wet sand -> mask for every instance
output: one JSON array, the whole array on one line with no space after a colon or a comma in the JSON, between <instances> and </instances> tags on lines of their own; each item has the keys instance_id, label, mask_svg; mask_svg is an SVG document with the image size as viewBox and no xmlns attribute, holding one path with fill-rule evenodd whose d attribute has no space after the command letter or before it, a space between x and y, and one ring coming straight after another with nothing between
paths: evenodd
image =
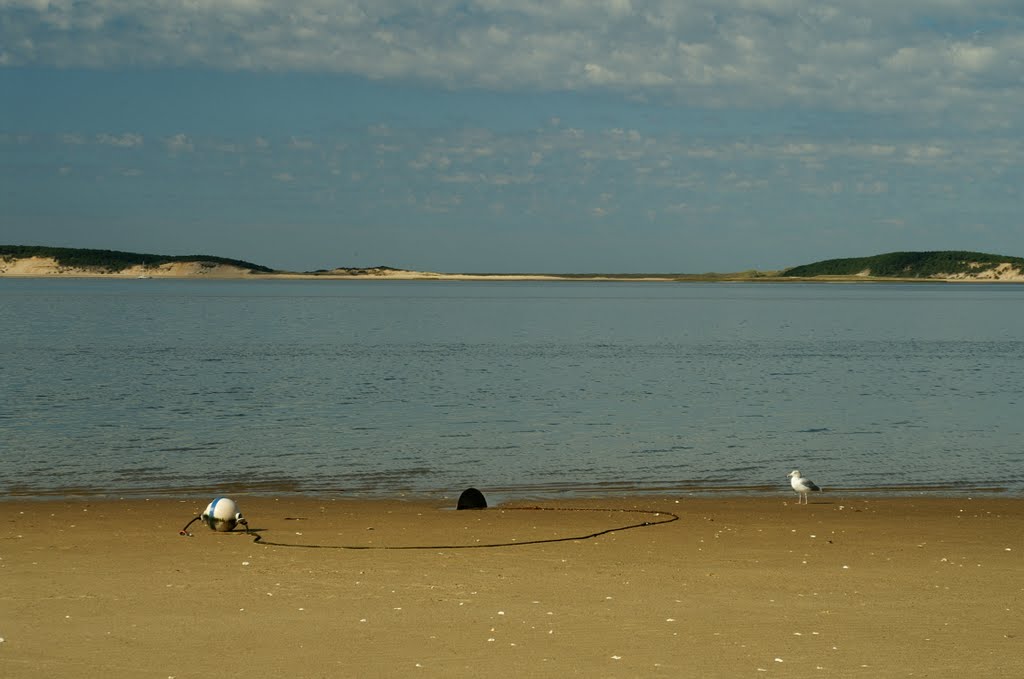
<instances>
[{"instance_id":1,"label":"wet sand","mask_svg":"<svg viewBox=\"0 0 1024 679\"><path fill-rule=\"evenodd\" d=\"M543 507L583 508L589 511L451 510L456 499L406 502L234 496L264 543L313 545L297 548L256 543L243 532L215 533L196 522L191 538L177 533L211 498L165 499L9 501L0 503L0 676L12 679L46 677L566 677L1022 677L1024 669L1024 500L1001 498L860 497L817 493L807 507L782 493L777 497L641 497L535 503ZM680 520L567 541L630 524L667 521L674 512ZM494 543L513 546L457 548Z\"/></svg>"}]
</instances>

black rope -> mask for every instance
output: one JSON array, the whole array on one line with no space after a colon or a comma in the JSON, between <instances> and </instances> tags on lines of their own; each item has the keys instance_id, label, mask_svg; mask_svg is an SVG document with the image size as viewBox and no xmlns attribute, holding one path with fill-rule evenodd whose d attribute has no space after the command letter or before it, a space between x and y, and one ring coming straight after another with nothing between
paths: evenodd
<instances>
[{"instance_id":1,"label":"black rope","mask_svg":"<svg viewBox=\"0 0 1024 679\"><path fill-rule=\"evenodd\" d=\"M265 546L318 549L367 550L442 550L514 547L530 545L587 540L615 532L670 523L681 519L678 515L666 511L631 509L536 507L503 507L498 511L583 511L613 513L633 513L654 515L656 517L666 517L655 521L645 521L606 529L585 535L554 538L479 544L429 545L401 545L397 546L369 545L332 545L285 543L265 541L258 533L254 534L253 542Z\"/></svg>"},{"instance_id":2,"label":"black rope","mask_svg":"<svg viewBox=\"0 0 1024 679\"><path fill-rule=\"evenodd\" d=\"M200 514L200 516L196 516L192 519L179 531L179 535L183 536L187 536L191 537L191 535L188 531L188 528L194 523L202 518Z\"/></svg>"}]
</instances>

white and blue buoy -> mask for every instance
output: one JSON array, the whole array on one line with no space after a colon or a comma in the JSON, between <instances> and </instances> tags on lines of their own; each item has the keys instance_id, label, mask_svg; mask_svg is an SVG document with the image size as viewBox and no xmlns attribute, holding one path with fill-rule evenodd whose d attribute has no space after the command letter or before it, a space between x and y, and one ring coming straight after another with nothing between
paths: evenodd
<instances>
[{"instance_id":1,"label":"white and blue buoy","mask_svg":"<svg viewBox=\"0 0 1024 679\"><path fill-rule=\"evenodd\" d=\"M247 525L235 502L228 498L215 498L207 507L201 515L202 521L212 530L220 532L230 532L238 525Z\"/></svg>"}]
</instances>

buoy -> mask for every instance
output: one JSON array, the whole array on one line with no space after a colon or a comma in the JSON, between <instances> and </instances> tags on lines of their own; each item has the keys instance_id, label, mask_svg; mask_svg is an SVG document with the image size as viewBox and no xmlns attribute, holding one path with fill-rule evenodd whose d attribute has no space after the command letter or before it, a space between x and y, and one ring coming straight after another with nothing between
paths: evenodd
<instances>
[{"instance_id":1,"label":"buoy","mask_svg":"<svg viewBox=\"0 0 1024 679\"><path fill-rule=\"evenodd\" d=\"M458 500L457 506L457 510L472 509L482 509L487 508L487 502L482 492L475 488L471 487L462 492Z\"/></svg>"},{"instance_id":2,"label":"buoy","mask_svg":"<svg viewBox=\"0 0 1024 679\"><path fill-rule=\"evenodd\" d=\"M235 502L228 498L215 498L207 507L201 515L202 521L211 529L218 532L228 532L233 530L238 524L247 525Z\"/></svg>"}]
</instances>

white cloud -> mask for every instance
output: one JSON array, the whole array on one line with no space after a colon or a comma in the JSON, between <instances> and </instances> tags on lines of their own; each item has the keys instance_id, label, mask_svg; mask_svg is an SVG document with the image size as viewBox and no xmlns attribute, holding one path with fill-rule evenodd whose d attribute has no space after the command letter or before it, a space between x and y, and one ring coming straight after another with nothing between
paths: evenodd
<instances>
[{"instance_id":1,"label":"white cloud","mask_svg":"<svg viewBox=\"0 0 1024 679\"><path fill-rule=\"evenodd\" d=\"M762 107L786 104L852 111L982 111L977 124L1006 124L1024 104L1019 78L1024 50L1024 21L1014 0L991 0L974 3L910 0L898 4L861 0L824 6L818 0L745 0L735 3L708 0L680 3L675 0L440 0L428 4L412 0L203 0L125 0L118 2L55 0L0 0L0 36L5 64L113 69L139 66L348 73L374 79L398 78L447 86L520 90L612 90L638 97L657 97L702 106Z\"/></svg>"},{"instance_id":2,"label":"white cloud","mask_svg":"<svg viewBox=\"0 0 1024 679\"><path fill-rule=\"evenodd\" d=\"M809 155L817 153L820 149L818 144L810 143L790 143L784 145L781 150L784 154L791 155Z\"/></svg>"},{"instance_id":3,"label":"white cloud","mask_svg":"<svg viewBox=\"0 0 1024 679\"><path fill-rule=\"evenodd\" d=\"M905 152L905 158L908 163L929 163L947 156L948 150L935 145L910 145Z\"/></svg>"},{"instance_id":4,"label":"white cloud","mask_svg":"<svg viewBox=\"0 0 1024 679\"><path fill-rule=\"evenodd\" d=\"M124 133L120 135L114 135L106 133L96 135L96 143L122 148L131 148L143 145L144 141L143 136L137 133Z\"/></svg>"},{"instance_id":5,"label":"white cloud","mask_svg":"<svg viewBox=\"0 0 1024 679\"><path fill-rule=\"evenodd\" d=\"M189 136L184 133L179 133L166 139L165 144L170 153L175 154L186 152L192 152L195 146Z\"/></svg>"},{"instance_id":6,"label":"white cloud","mask_svg":"<svg viewBox=\"0 0 1024 679\"><path fill-rule=\"evenodd\" d=\"M502 173L485 176L485 180L489 183L496 186L503 186L521 184L529 184L536 181L536 176L531 173L521 175L517 175Z\"/></svg>"},{"instance_id":7,"label":"white cloud","mask_svg":"<svg viewBox=\"0 0 1024 679\"><path fill-rule=\"evenodd\" d=\"M449 175L442 175L438 177L439 181L446 183L450 183L465 184L478 182L483 180L482 176L463 172Z\"/></svg>"},{"instance_id":8,"label":"white cloud","mask_svg":"<svg viewBox=\"0 0 1024 679\"><path fill-rule=\"evenodd\" d=\"M856 188L858 193L872 195L884 194L888 192L888 186L887 182L877 181L871 182L859 182Z\"/></svg>"},{"instance_id":9,"label":"white cloud","mask_svg":"<svg viewBox=\"0 0 1024 679\"><path fill-rule=\"evenodd\" d=\"M461 195L447 195L436 193L433 193L421 199L411 197L410 201L424 211L432 213L448 213L462 205L463 199Z\"/></svg>"},{"instance_id":10,"label":"white cloud","mask_svg":"<svg viewBox=\"0 0 1024 679\"><path fill-rule=\"evenodd\" d=\"M958 43L950 46L950 57L955 67L964 72L977 73L984 72L994 65L999 55L996 49L991 46L976 46L964 43Z\"/></svg>"}]
</instances>

